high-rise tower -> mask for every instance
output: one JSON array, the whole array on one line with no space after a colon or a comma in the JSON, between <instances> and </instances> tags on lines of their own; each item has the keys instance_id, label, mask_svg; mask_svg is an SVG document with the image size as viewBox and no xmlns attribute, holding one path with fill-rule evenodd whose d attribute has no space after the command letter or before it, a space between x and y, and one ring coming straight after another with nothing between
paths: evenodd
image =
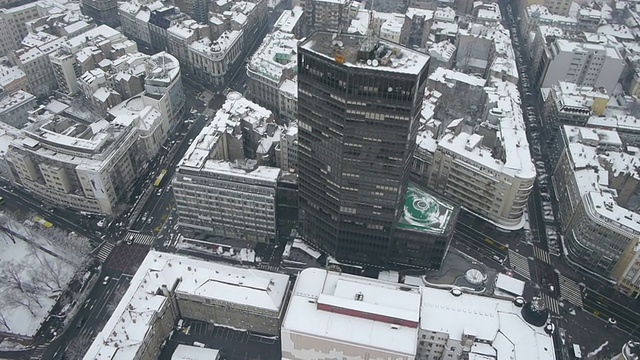
<instances>
[{"instance_id":1,"label":"high-rise tower","mask_svg":"<svg viewBox=\"0 0 640 360\"><path fill-rule=\"evenodd\" d=\"M401 215L407 187L429 64L429 56L370 36L316 32L300 44L298 57L299 89L299 206L300 228L302 237L341 262L380 265L387 264L395 250L394 230Z\"/></svg>"}]
</instances>

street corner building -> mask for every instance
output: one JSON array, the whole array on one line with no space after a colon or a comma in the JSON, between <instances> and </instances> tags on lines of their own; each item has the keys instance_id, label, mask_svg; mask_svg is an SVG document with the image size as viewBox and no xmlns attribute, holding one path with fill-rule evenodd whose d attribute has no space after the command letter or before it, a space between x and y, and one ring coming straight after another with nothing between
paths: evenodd
<instances>
[{"instance_id":1,"label":"street corner building","mask_svg":"<svg viewBox=\"0 0 640 360\"><path fill-rule=\"evenodd\" d=\"M242 329L265 335L278 335L290 287L289 276L252 269L246 269L194 259L184 256L150 251L134 276L127 291L102 330L97 336L84 357L85 360L128 359L157 359L160 354L162 344L171 334L179 318L186 318L237 329Z\"/></svg>"},{"instance_id":2,"label":"street corner building","mask_svg":"<svg viewBox=\"0 0 640 360\"><path fill-rule=\"evenodd\" d=\"M520 297L517 302L464 293L458 289L450 291L426 287L419 287L373 279L314 268L302 270L297 278L282 325L281 336L282 360L333 359L369 360L388 359L417 359L421 360L440 359L482 359L555 360L554 344L546 310L537 311L532 303L525 303Z\"/></svg>"},{"instance_id":3,"label":"street corner building","mask_svg":"<svg viewBox=\"0 0 640 360\"><path fill-rule=\"evenodd\" d=\"M453 206L445 205L437 209L439 215L435 215L435 203L446 204L438 200L417 201L409 215L413 220L404 219L406 196L423 196L409 190L409 179L430 60L429 56L387 41L361 35L332 33L319 31L314 33L300 44L298 53L299 111L298 155L299 177L299 221L303 239L340 262L360 265L387 266L387 265L438 268L446 252L457 214ZM435 225L430 231L418 223Z\"/></svg>"}]
</instances>

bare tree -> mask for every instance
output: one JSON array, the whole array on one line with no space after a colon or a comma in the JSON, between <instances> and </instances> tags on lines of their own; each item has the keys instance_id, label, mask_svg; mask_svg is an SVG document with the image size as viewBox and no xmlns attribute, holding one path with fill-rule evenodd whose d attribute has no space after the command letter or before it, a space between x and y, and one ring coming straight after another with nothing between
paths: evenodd
<instances>
[{"instance_id":1,"label":"bare tree","mask_svg":"<svg viewBox=\"0 0 640 360\"><path fill-rule=\"evenodd\" d=\"M0 231L1 231L11 239L14 244L16 244L16 241L11 231L10 230L9 232L7 227L10 222L10 220L6 215L2 214L0 214Z\"/></svg>"},{"instance_id":2,"label":"bare tree","mask_svg":"<svg viewBox=\"0 0 640 360\"><path fill-rule=\"evenodd\" d=\"M37 259L40 266L38 267L32 267L30 273L30 277L34 283L43 285L51 290L55 289L49 284L54 283L57 289L61 289L63 284L62 282L66 280L63 267L61 263L52 259L39 250L35 245L31 244L31 250L30 254Z\"/></svg>"},{"instance_id":3,"label":"bare tree","mask_svg":"<svg viewBox=\"0 0 640 360\"><path fill-rule=\"evenodd\" d=\"M91 244L87 238L80 236L70 234L58 228L51 227L39 230L39 235L47 239L56 249L60 250L57 254L68 263L75 266L80 266L92 249Z\"/></svg>"},{"instance_id":4,"label":"bare tree","mask_svg":"<svg viewBox=\"0 0 640 360\"><path fill-rule=\"evenodd\" d=\"M24 294L24 285L21 273L21 269L19 269L17 264L13 262L6 262L3 267L3 272L10 284Z\"/></svg>"},{"instance_id":5,"label":"bare tree","mask_svg":"<svg viewBox=\"0 0 640 360\"><path fill-rule=\"evenodd\" d=\"M15 291L10 291L6 293L5 300L15 305L19 305L25 308L30 312L33 317L37 316L33 310L33 304L31 300L27 297L22 295L22 294Z\"/></svg>"},{"instance_id":6,"label":"bare tree","mask_svg":"<svg viewBox=\"0 0 640 360\"><path fill-rule=\"evenodd\" d=\"M7 320L2 311L0 311L0 325L4 326L7 329L5 330L11 331L11 329Z\"/></svg>"}]
</instances>

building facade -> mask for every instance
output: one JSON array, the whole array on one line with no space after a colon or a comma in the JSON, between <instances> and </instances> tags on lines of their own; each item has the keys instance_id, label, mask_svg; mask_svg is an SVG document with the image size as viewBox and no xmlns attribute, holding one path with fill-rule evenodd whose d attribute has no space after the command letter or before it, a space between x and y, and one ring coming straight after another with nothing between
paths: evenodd
<instances>
[{"instance_id":1,"label":"building facade","mask_svg":"<svg viewBox=\"0 0 640 360\"><path fill-rule=\"evenodd\" d=\"M4 92L0 92L0 121L18 129L24 127L28 122L29 112L33 110L36 106L36 99L33 95L21 90L19 90L11 94Z\"/></svg>"},{"instance_id":2,"label":"building facade","mask_svg":"<svg viewBox=\"0 0 640 360\"><path fill-rule=\"evenodd\" d=\"M83 14L88 16L94 20L97 24L105 24L116 29L120 24L118 14L118 4L117 0L81 0L81 10Z\"/></svg>"},{"instance_id":3,"label":"building facade","mask_svg":"<svg viewBox=\"0 0 640 360\"><path fill-rule=\"evenodd\" d=\"M369 43L365 37L352 35L335 40L332 33L316 32L300 45L298 58L299 78L298 126L299 208L300 229L304 239L340 261L370 264L384 264L389 261L393 231L398 220L407 189L411 164L430 57L386 42ZM411 59L400 62L398 56Z\"/></svg>"}]
</instances>

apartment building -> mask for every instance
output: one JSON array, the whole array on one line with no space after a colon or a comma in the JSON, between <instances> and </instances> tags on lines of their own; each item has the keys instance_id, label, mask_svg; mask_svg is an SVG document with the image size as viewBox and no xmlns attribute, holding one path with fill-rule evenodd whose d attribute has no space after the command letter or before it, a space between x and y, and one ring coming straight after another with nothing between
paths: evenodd
<instances>
[{"instance_id":1,"label":"apartment building","mask_svg":"<svg viewBox=\"0 0 640 360\"><path fill-rule=\"evenodd\" d=\"M544 52L542 56L550 56L541 60L541 66L539 78L533 78L541 88L547 88L561 81L571 82L581 86L587 86L595 88L603 88L607 93L611 94L619 80L625 66L625 62L616 48L612 46L561 39L556 39L550 45L549 53Z\"/></svg>"},{"instance_id":2,"label":"apartment building","mask_svg":"<svg viewBox=\"0 0 640 360\"><path fill-rule=\"evenodd\" d=\"M274 243L276 238L275 213L276 185L282 171L278 168L260 165L272 161L275 166L275 149L281 135L270 111L244 98L238 93L232 92L223 106L195 139L180 162L173 182L173 186L179 218L179 223L189 236L211 236L221 239L228 238L256 242Z\"/></svg>"},{"instance_id":3,"label":"apartment building","mask_svg":"<svg viewBox=\"0 0 640 360\"><path fill-rule=\"evenodd\" d=\"M27 76L21 68L17 66L12 66L8 64L0 64L0 85L6 92L11 93L21 90L29 92L29 84Z\"/></svg>"},{"instance_id":4,"label":"apartment building","mask_svg":"<svg viewBox=\"0 0 640 360\"><path fill-rule=\"evenodd\" d=\"M297 75L291 79L287 79L283 81L278 90L278 96L279 100L278 111L280 121L287 123L297 120L298 104L298 82Z\"/></svg>"},{"instance_id":5,"label":"apartment building","mask_svg":"<svg viewBox=\"0 0 640 360\"><path fill-rule=\"evenodd\" d=\"M426 44L429 39L429 35L433 24L434 11L419 8L409 7L405 14L404 25L401 31L401 38L399 42L407 46L417 46L420 48L425 48Z\"/></svg>"},{"instance_id":6,"label":"apartment building","mask_svg":"<svg viewBox=\"0 0 640 360\"><path fill-rule=\"evenodd\" d=\"M285 171L295 171L297 167L298 138L298 127L296 123L289 126L285 131L281 132L281 136L280 141L276 149L276 153L278 154L276 166Z\"/></svg>"},{"instance_id":7,"label":"apartment building","mask_svg":"<svg viewBox=\"0 0 640 360\"><path fill-rule=\"evenodd\" d=\"M151 11L148 23L151 45L151 52L167 51L168 47L168 34L167 29L176 24L186 20L191 20L187 14L181 12L180 9L174 6L165 6L165 7Z\"/></svg>"},{"instance_id":8,"label":"apartment building","mask_svg":"<svg viewBox=\"0 0 640 360\"><path fill-rule=\"evenodd\" d=\"M274 31L278 31L293 34L296 39L302 39L302 34L303 10L301 6L297 5L290 10L286 10L282 12L280 16L277 20L274 25Z\"/></svg>"},{"instance_id":9,"label":"apartment building","mask_svg":"<svg viewBox=\"0 0 640 360\"><path fill-rule=\"evenodd\" d=\"M339 30L346 31L348 28L352 19L356 14L358 8L354 8L352 0L306 0L302 2L303 15L304 19L303 26L303 34L307 35L316 30L335 31Z\"/></svg>"},{"instance_id":10,"label":"apartment building","mask_svg":"<svg viewBox=\"0 0 640 360\"><path fill-rule=\"evenodd\" d=\"M253 333L272 336L278 334L291 282L287 275L252 269L245 269L217 263L199 260L180 255L151 251L147 255L131 280L130 285L105 325L100 331L84 356L84 360L107 359L122 357L130 359L155 359L159 357L163 344L175 328L178 319L185 318L214 323L220 326L247 330Z\"/></svg>"},{"instance_id":11,"label":"apartment building","mask_svg":"<svg viewBox=\"0 0 640 360\"><path fill-rule=\"evenodd\" d=\"M237 66L236 61L239 56L244 50L244 31L227 31L220 35L217 39L212 41L207 37L198 40L189 45L189 63L193 75L201 79L211 85L217 88L223 87L233 75L232 72Z\"/></svg>"},{"instance_id":12,"label":"apartment building","mask_svg":"<svg viewBox=\"0 0 640 360\"><path fill-rule=\"evenodd\" d=\"M135 40L142 46L151 47L151 35L149 27L149 21L152 11L163 8L164 5L160 1L145 3L144 5L139 1L128 1L118 3L118 15L121 25L122 33L128 37Z\"/></svg>"},{"instance_id":13,"label":"apartment building","mask_svg":"<svg viewBox=\"0 0 640 360\"><path fill-rule=\"evenodd\" d=\"M636 250L640 233L640 216L634 212L626 209L630 196L636 191L640 182L638 172L640 161L632 154L622 151L624 145L616 131L565 125L561 129L560 139L562 146L562 151L553 173L555 192L558 198L560 222L564 238L565 257L571 263L593 274L609 280L624 284L623 288L629 293L638 291L640 284L635 273L637 260Z\"/></svg>"},{"instance_id":14,"label":"apartment building","mask_svg":"<svg viewBox=\"0 0 640 360\"><path fill-rule=\"evenodd\" d=\"M551 14L562 16L569 16L569 13L572 2L571 0L544 0L544 4L549 10Z\"/></svg>"},{"instance_id":15,"label":"apartment building","mask_svg":"<svg viewBox=\"0 0 640 360\"><path fill-rule=\"evenodd\" d=\"M12 64L19 66L26 75L29 82L30 92L37 97L42 97L47 96L58 86L56 76L50 61L49 55L61 48L65 39L51 36L47 42L30 48L23 48L9 53L9 59Z\"/></svg>"},{"instance_id":16,"label":"apartment building","mask_svg":"<svg viewBox=\"0 0 640 360\"><path fill-rule=\"evenodd\" d=\"M31 124L22 130L24 138L11 143L6 157L14 168L20 185L28 191L45 201L54 205L92 213L111 215L115 213L117 204L128 198L131 186L143 167L145 153L139 149L137 125L131 117L119 117L110 122L103 120L89 124L76 121L62 114L57 115L46 113L33 116Z\"/></svg>"},{"instance_id":17,"label":"apartment building","mask_svg":"<svg viewBox=\"0 0 640 360\"><path fill-rule=\"evenodd\" d=\"M33 110L36 106L36 99L33 95L22 90L19 90L11 93L4 91L0 92L0 121L18 129L23 127L28 123L29 112Z\"/></svg>"},{"instance_id":18,"label":"apartment building","mask_svg":"<svg viewBox=\"0 0 640 360\"><path fill-rule=\"evenodd\" d=\"M210 30L208 25L198 23L194 20L183 20L175 24L167 29L168 52L176 57L180 63L186 66L189 62L189 45L194 42L207 36Z\"/></svg>"},{"instance_id":19,"label":"apartment building","mask_svg":"<svg viewBox=\"0 0 640 360\"><path fill-rule=\"evenodd\" d=\"M297 51L298 41L293 34L276 31L266 36L262 44L255 52L252 56L247 65L247 74L250 80L249 87L250 99L258 104L267 108L279 114L280 102L280 90L281 86L285 80L293 78L297 73Z\"/></svg>"},{"instance_id":20,"label":"apartment building","mask_svg":"<svg viewBox=\"0 0 640 360\"><path fill-rule=\"evenodd\" d=\"M82 75L80 72L81 70L76 61L76 56L63 47L55 52L49 55L49 59L57 82L59 91L66 94L73 95L79 90L78 83L78 78Z\"/></svg>"},{"instance_id":21,"label":"apartment building","mask_svg":"<svg viewBox=\"0 0 640 360\"><path fill-rule=\"evenodd\" d=\"M461 132L461 126L447 127L443 136L439 138L433 155L425 148L414 154L415 167L428 168L427 183L428 188L501 228L509 230L517 230L524 226L524 211L535 180L535 168L532 162L516 85L509 82L493 80L490 87L485 88L487 98L480 125L475 133Z\"/></svg>"},{"instance_id":22,"label":"apartment building","mask_svg":"<svg viewBox=\"0 0 640 360\"><path fill-rule=\"evenodd\" d=\"M40 15L35 2L11 8L6 8L0 9L0 56L4 56L14 50L18 50L23 39L27 34L28 30L26 25L29 21L37 19Z\"/></svg>"},{"instance_id":23,"label":"apartment building","mask_svg":"<svg viewBox=\"0 0 640 360\"><path fill-rule=\"evenodd\" d=\"M601 116L605 111L610 98L606 91L587 86L579 86L573 83L561 81L545 91L546 96L543 111L543 118L547 123L556 127L564 124L569 125L574 125L585 126L592 115L597 116Z\"/></svg>"}]
</instances>

